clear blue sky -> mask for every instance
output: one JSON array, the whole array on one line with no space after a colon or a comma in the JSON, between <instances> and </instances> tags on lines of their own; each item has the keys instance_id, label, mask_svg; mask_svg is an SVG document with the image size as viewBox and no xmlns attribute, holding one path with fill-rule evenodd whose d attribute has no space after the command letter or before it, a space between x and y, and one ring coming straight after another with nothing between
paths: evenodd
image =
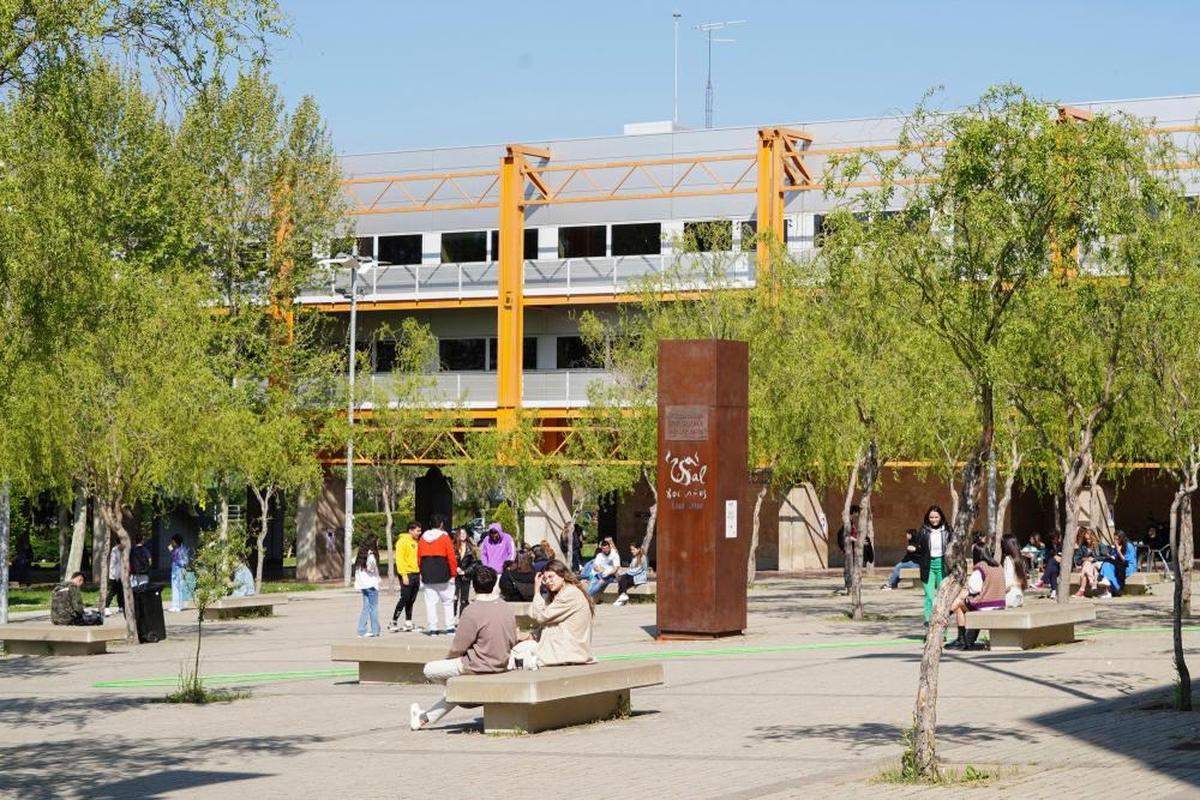
<instances>
[{"instance_id":1,"label":"clear blue sky","mask_svg":"<svg viewBox=\"0 0 1200 800\"><path fill-rule=\"evenodd\" d=\"M340 153L616 134L625 122L670 119L672 96L672 10L682 11L679 41L681 124L703 127L705 51L703 37L690 26L709 20L746 19L725 34L737 42L714 46L715 126L881 115L909 108L930 86L944 86L943 106L967 103L993 82L1014 81L1048 100L1094 100L1200 93L1200 63L1195 42L1200 26L1200 2L1179 0L942 0L852 0L813 2L735 2L716 0L574 2L570 0L509 2L414 0L282 0L293 21L294 37L278 45L273 71L290 103L309 93L318 99Z\"/></svg>"}]
</instances>

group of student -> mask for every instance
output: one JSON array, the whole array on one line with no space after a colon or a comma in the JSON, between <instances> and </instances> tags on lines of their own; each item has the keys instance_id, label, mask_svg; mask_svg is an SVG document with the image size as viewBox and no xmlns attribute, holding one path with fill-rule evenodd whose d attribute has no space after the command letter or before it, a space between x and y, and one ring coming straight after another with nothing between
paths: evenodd
<instances>
[{"instance_id":1,"label":"group of student","mask_svg":"<svg viewBox=\"0 0 1200 800\"><path fill-rule=\"evenodd\" d=\"M1137 549L1123 530L1117 530L1115 546L1100 544L1097 534L1089 528L1080 528L1072 561L1073 570L1080 575L1080 585L1075 597L1091 596L1100 599L1107 599L1121 595L1129 576L1137 571ZM1030 546L1037 549L1036 557L1044 566L1043 574L1036 584L1037 588L1050 587L1052 600L1057 597L1062 560L1062 536L1057 534L1046 544L1037 533L1031 537Z\"/></svg>"}]
</instances>

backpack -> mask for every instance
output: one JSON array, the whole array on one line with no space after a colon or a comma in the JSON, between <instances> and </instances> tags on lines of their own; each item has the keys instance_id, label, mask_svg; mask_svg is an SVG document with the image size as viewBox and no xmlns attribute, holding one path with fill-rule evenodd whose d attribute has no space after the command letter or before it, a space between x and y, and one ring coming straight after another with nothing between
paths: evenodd
<instances>
[{"instance_id":1,"label":"backpack","mask_svg":"<svg viewBox=\"0 0 1200 800\"><path fill-rule=\"evenodd\" d=\"M130 572L134 575L138 575L149 574L152 568L150 555L148 549L143 545L133 546L130 556Z\"/></svg>"}]
</instances>

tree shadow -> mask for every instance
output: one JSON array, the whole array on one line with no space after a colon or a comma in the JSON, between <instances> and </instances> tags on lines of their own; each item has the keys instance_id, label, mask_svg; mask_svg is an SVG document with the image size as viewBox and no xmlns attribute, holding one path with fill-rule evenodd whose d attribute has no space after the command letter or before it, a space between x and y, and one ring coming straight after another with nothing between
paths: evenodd
<instances>
[{"instance_id":1,"label":"tree shadow","mask_svg":"<svg viewBox=\"0 0 1200 800\"><path fill-rule=\"evenodd\" d=\"M865 722L857 724L778 725L757 727L748 737L753 743L802 741L815 738L835 741L855 752L881 746L895 746L901 741L901 729L893 724L878 722ZM940 742L952 744L983 744L1004 741L1035 742L1039 741L1035 735L1027 731L985 724L970 725L938 725L938 737Z\"/></svg>"},{"instance_id":2,"label":"tree shadow","mask_svg":"<svg viewBox=\"0 0 1200 800\"><path fill-rule=\"evenodd\" d=\"M14 655L0 658L0 677L7 678L41 678L62 675L65 671L61 658L33 655Z\"/></svg>"},{"instance_id":3,"label":"tree shadow","mask_svg":"<svg viewBox=\"0 0 1200 800\"><path fill-rule=\"evenodd\" d=\"M47 800L74 795L96 798L141 797L145 798L168 797L181 790L268 776L266 772L194 770L189 768L195 763L212 757L237 756L293 757L303 752L305 745L327 741L323 736L273 737L164 740L109 737L97 739L91 737L0 746L0 762L6 766L0 774L0 796L17 800Z\"/></svg>"},{"instance_id":4,"label":"tree shadow","mask_svg":"<svg viewBox=\"0 0 1200 800\"><path fill-rule=\"evenodd\" d=\"M0 725L20 725L24 727L44 728L62 725L72 725L77 729L81 729L101 716L125 711L160 702L160 698L120 696L88 696L84 697L9 697L0 702Z\"/></svg>"}]
</instances>

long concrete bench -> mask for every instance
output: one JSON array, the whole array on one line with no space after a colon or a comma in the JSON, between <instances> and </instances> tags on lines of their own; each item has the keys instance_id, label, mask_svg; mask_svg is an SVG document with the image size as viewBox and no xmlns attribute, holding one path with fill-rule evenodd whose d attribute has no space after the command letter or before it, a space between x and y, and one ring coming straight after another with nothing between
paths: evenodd
<instances>
[{"instance_id":1,"label":"long concrete bench","mask_svg":"<svg viewBox=\"0 0 1200 800\"><path fill-rule=\"evenodd\" d=\"M630 713L630 693L632 689L663 684L663 669L661 663L633 661L546 668L534 671L521 670L491 675L468 675L452 678L446 683L446 698L450 702L466 706L483 706L485 733L531 733L620 717Z\"/></svg>"},{"instance_id":2,"label":"long concrete bench","mask_svg":"<svg viewBox=\"0 0 1200 800\"><path fill-rule=\"evenodd\" d=\"M1074 624L1096 620L1095 606L1088 602L1073 601L1064 605L1056 603L990 611L975 611L966 613L966 628L971 629L988 630L992 650L1030 649L1034 647L1074 642Z\"/></svg>"},{"instance_id":3,"label":"long concrete bench","mask_svg":"<svg viewBox=\"0 0 1200 800\"><path fill-rule=\"evenodd\" d=\"M1164 582L1163 576L1159 573L1139 572L1127 577L1121 594L1136 595L1145 595L1153 593L1153 587ZM1078 574L1073 574L1071 581L1071 593L1078 592L1080 585L1080 580Z\"/></svg>"},{"instance_id":4,"label":"long concrete bench","mask_svg":"<svg viewBox=\"0 0 1200 800\"><path fill-rule=\"evenodd\" d=\"M358 662L359 682L416 683L426 682L423 672L424 665L429 662L446 658L450 643L450 637L422 638L373 638L332 644L330 658L334 661Z\"/></svg>"},{"instance_id":5,"label":"long concrete bench","mask_svg":"<svg viewBox=\"0 0 1200 800\"><path fill-rule=\"evenodd\" d=\"M225 597L210 604L206 610L207 618L211 620L220 620L247 617L268 617L274 615L274 606L285 604L289 601L285 595L274 595L259 594L250 596L234 597ZM193 603L188 606L194 608Z\"/></svg>"},{"instance_id":6,"label":"long concrete bench","mask_svg":"<svg viewBox=\"0 0 1200 800\"><path fill-rule=\"evenodd\" d=\"M17 654L78 656L104 654L110 641L123 641L126 637L126 629L123 621L115 625L79 626L62 626L45 623L11 623L0 626L0 640L8 653Z\"/></svg>"},{"instance_id":7,"label":"long concrete bench","mask_svg":"<svg viewBox=\"0 0 1200 800\"><path fill-rule=\"evenodd\" d=\"M898 588L924 589L920 579L920 568L901 568L899 576Z\"/></svg>"},{"instance_id":8,"label":"long concrete bench","mask_svg":"<svg viewBox=\"0 0 1200 800\"><path fill-rule=\"evenodd\" d=\"M631 587L628 593L631 598L638 597L648 598L652 600L656 599L656 581L648 581L647 583ZM614 582L605 587L598 601L602 602L606 599L614 601L620 592L616 582Z\"/></svg>"}]
</instances>

